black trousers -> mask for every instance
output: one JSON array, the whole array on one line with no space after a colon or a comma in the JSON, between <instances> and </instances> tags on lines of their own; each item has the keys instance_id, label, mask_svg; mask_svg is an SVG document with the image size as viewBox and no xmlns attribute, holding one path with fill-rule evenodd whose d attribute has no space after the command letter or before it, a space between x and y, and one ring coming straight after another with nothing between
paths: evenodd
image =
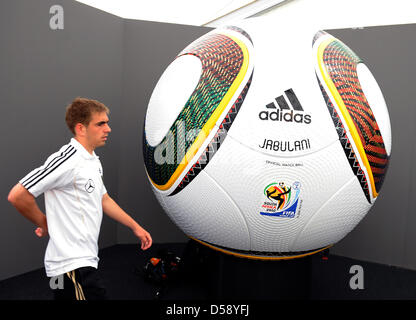
<instances>
[{"instance_id":1,"label":"black trousers","mask_svg":"<svg viewBox=\"0 0 416 320\"><path fill-rule=\"evenodd\" d=\"M99 275L97 269L90 267L82 267L61 275L64 278L58 279L59 285L52 288L55 300L107 300L106 290L102 280Z\"/></svg>"}]
</instances>

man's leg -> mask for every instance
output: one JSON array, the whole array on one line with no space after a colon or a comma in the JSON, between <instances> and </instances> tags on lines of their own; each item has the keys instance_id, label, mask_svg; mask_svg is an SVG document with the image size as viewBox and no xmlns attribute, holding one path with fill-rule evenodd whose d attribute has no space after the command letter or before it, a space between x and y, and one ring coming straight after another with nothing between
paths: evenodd
<instances>
[{"instance_id":1,"label":"man's leg","mask_svg":"<svg viewBox=\"0 0 416 320\"><path fill-rule=\"evenodd\" d=\"M107 300L106 291L101 278L100 278L96 269L92 267L83 267L69 272L61 276L63 279L63 286L57 286L53 291L55 300Z\"/></svg>"},{"instance_id":2,"label":"man's leg","mask_svg":"<svg viewBox=\"0 0 416 320\"><path fill-rule=\"evenodd\" d=\"M78 269L77 270L79 275L79 279L83 290L84 296L87 300L105 300L108 298L106 293L106 289L97 269L90 267L83 267Z\"/></svg>"}]
</instances>

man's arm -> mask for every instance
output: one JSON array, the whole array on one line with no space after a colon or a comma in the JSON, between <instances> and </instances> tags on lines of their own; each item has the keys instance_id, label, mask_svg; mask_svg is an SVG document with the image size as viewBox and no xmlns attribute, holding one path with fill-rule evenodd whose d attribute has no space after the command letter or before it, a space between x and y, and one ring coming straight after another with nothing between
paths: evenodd
<instances>
[{"instance_id":1,"label":"man's arm","mask_svg":"<svg viewBox=\"0 0 416 320\"><path fill-rule=\"evenodd\" d=\"M124 225L130 228L133 232L141 241L141 249L144 250L148 249L152 244L152 239L149 233L143 228L132 218L122 209L121 209L115 201L106 193L102 199L103 212L111 218Z\"/></svg>"},{"instance_id":2,"label":"man's arm","mask_svg":"<svg viewBox=\"0 0 416 320\"><path fill-rule=\"evenodd\" d=\"M46 236L48 231L47 227L47 223L46 216L39 208L33 195L28 191L19 183L13 187L9 193L8 197L8 201L26 218L39 227L35 232L39 237Z\"/></svg>"}]
</instances>

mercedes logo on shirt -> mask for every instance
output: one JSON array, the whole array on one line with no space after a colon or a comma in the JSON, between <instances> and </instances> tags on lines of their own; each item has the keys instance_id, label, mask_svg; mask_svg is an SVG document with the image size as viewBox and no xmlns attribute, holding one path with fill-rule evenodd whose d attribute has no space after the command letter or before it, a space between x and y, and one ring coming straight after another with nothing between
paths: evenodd
<instances>
[{"instance_id":1,"label":"mercedes logo on shirt","mask_svg":"<svg viewBox=\"0 0 416 320\"><path fill-rule=\"evenodd\" d=\"M89 179L86 184L85 186L85 190L89 193L93 192L95 188L95 185L93 180L91 179Z\"/></svg>"}]
</instances>

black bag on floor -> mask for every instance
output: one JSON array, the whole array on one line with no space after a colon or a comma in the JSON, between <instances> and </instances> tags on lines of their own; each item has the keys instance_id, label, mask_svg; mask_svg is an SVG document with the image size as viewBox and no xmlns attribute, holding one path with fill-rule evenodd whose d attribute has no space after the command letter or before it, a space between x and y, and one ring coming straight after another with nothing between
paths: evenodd
<instances>
[{"instance_id":1,"label":"black bag on floor","mask_svg":"<svg viewBox=\"0 0 416 320\"><path fill-rule=\"evenodd\" d=\"M143 274L144 278L154 284L158 287L156 294L156 299L160 298L162 292L166 285L177 277L179 273L181 264L181 259L174 254L168 251L164 250L160 250L156 256L149 259L146 263L143 268Z\"/></svg>"}]
</instances>

